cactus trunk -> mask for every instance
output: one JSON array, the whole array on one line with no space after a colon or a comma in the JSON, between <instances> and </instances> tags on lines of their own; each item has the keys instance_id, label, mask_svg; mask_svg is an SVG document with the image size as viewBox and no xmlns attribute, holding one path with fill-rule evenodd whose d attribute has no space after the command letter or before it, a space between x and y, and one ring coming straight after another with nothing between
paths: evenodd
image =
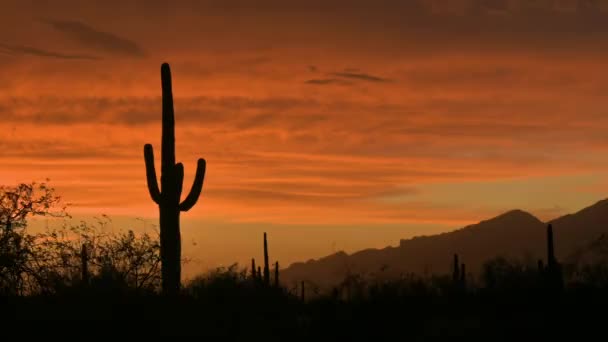
<instances>
[{"instance_id":1,"label":"cactus trunk","mask_svg":"<svg viewBox=\"0 0 608 342\"><path fill-rule=\"evenodd\" d=\"M256 269L255 260L256 259L252 258L251 263L251 271L252 279L256 280L257 278Z\"/></svg>"},{"instance_id":2,"label":"cactus trunk","mask_svg":"<svg viewBox=\"0 0 608 342\"><path fill-rule=\"evenodd\" d=\"M466 266L463 262L461 265L460 274L460 281L462 290L466 290L467 285L466 284Z\"/></svg>"},{"instance_id":3,"label":"cactus trunk","mask_svg":"<svg viewBox=\"0 0 608 342\"><path fill-rule=\"evenodd\" d=\"M274 284L277 289L279 286L279 265L278 261L276 262L275 263L275 269Z\"/></svg>"},{"instance_id":4,"label":"cactus trunk","mask_svg":"<svg viewBox=\"0 0 608 342\"><path fill-rule=\"evenodd\" d=\"M264 233L264 282L268 287L270 284L270 274L269 261L268 252L267 235L268 234Z\"/></svg>"},{"instance_id":5,"label":"cactus trunk","mask_svg":"<svg viewBox=\"0 0 608 342\"><path fill-rule=\"evenodd\" d=\"M547 264L549 268L553 267L553 266L555 262L554 247L553 238L553 231L552 226L550 223L547 227Z\"/></svg>"},{"instance_id":6,"label":"cactus trunk","mask_svg":"<svg viewBox=\"0 0 608 342\"><path fill-rule=\"evenodd\" d=\"M454 254L453 261L453 273L452 275L454 284L456 284L460 281L459 268L459 259L458 254Z\"/></svg>"},{"instance_id":7,"label":"cactus trunk","mask_svg":"<svg viewBox=\"0 0 608 342\"><path fill-rule=\"evenodd\" d=\"M545 276L548 282L551 289L559 291L564 287L564 283L561 265L557 261L554 251L553 230L552 226L550 223L547 227L547 263L545 271Z\"/></svg>"},{"instance_id":8,"label":"cactus trunk","mask_svg":"<svg viewBox=\"0 0 608 342\"><path fill-rule=\"evenodd\" d=\"M180 201L183 184L184 169L182 163L175 163L175 124L170 67L165 62L161 67L162 101L162 129L160 190L158 185L154 163L153 149L151 144L146 144L144 148L144 154L148 187L152 199L159 207L161 268L162 284L163 293L171 295L177 294L180 288L181 274L181 251L180 220L180 212L187 211L192 208L199 198L202 189L206 167L206 162L202 158L198 160L195 178L190 192L181 204Z\"/></svg>"}]
</instances>

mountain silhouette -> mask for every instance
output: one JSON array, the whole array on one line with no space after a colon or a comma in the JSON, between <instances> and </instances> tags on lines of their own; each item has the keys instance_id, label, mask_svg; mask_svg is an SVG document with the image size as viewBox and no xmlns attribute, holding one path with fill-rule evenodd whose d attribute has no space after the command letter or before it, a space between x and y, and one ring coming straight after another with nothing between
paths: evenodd
<instances>
[{"instance_id":1,"label":"mountain silhouette","mask_svg":"<svg viewBox=\"0 0 608 342\"><path fill-rule=\"evenodd\" d=\"M350 255L340 252L316 260L294 263L282 272L283 282L290 284L303 280L310 281L322 287L337 285L349 274L355 274L389 278L393 278L407 273L426 274L447 274L451 272L453 254L457 253L461 261L466 263L468 272L478 274L484 262L498 256L523 259L535 264L538 259L546 260L546 224L552 223L555 234L555 252L558 259L566 258L608 230L608 200L603 200L591 206L574 213L547 222L543 222L531 214L521 210L512 210L490 219L452 231L436 235L415 237L401 240L399 246L379 249L368 249L356 252Z\"/></svg>"}]
</instances>

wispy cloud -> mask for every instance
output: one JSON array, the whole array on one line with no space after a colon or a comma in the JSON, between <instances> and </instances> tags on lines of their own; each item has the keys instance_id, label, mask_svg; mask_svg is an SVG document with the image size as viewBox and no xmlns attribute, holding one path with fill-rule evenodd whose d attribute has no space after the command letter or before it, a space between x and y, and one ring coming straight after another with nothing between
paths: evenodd
<instances>
[{"instance_id":1,"label":"wispy cloud","mask_svg":"<svg viewBox=\"0 0 608 342\"><path fill-rule=\"evenodd\" d=\"M96 60L100 59L99 57L90 55L80 54L75 54L63 53L41 49L29 46L19 45L12 45L4 44L0 43L0 52L2 52L13 55L31 55L43 57L48 57L62 59L77 59L92 60Z\"/></svg>"},{"instance_id":2,"label":"wispy cloud","mask_svg":"<svg viewBox=\"0 0 608 342\"><path fill-rule=\"evenodd\" d=\"M343 78L373 82L389 82L390 80L386 78L381 77L363 73L349 72L344 72L331 73L330 75Z\"/></svg>"},{"instance_id":3,"label":"wispy cloud","mask_svg":"<svg viewBox=\"0 0 608 342\"><path fill-rule=\"evenodd\" d=\"M348 85L349 83L339 79L333 78L327 78L323 79L314 79L306 80L305 82L306 84L319 85L339 84L344 85Z\"/></svg>"},{"instance_id":4,"label":"wispy cloud","mask_svg":"<svg viewBox=\"0 0 608 342\"><path fill-rule=\"evenodd\" d=\"M49 25L63 33L68 37L76 41L85 46L102 51L137 57L143 57L147 53L136 42L109 32L100 31L84 23L76 21L59 21L45 20Z\"/></svg>"}]
</instances>

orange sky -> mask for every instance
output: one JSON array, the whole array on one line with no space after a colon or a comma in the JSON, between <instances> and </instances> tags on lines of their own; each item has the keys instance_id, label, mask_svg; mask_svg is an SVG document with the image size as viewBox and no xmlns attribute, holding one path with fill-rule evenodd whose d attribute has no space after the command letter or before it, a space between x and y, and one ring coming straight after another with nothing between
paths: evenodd
<instances>
[{"instance_id":1,"label":"orange sky","mask_svg":"<svg viewBox=\"0 0 608 342\"><path fill-rule=\"evenodd\" d=\"M608 69L604 65L608 52L608 6L602 1L517 0L399 1L309 1L298 4L282 1L183 1L106 1L102 2L58 1L48 4L36 1L7 1L0 14L0 181L5 184L49 178L75 214L155 218L158 213L147 192L142 152L145 142L160 148L160 63L167 61L172 65L176 113L177 159L185 163L185 189L190 187L198 156L209 163L202 199L184 218L184 240L197 242L186 249L206 266L245 260L257 250L262 230L273 231L277 258L287 263L333 252L397 244L399 238L457 228L517 207L547 219L577 210L607 196Z\"/></svg>"}]
</instances>

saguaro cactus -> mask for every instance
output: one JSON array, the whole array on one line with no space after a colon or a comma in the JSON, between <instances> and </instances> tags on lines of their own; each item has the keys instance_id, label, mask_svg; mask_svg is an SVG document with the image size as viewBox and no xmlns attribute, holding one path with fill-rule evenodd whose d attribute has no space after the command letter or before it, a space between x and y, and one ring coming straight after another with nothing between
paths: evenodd
<instances>
[{"instance_id":1,"label":"saguaro cactus","mask_svg":"<svg viewBox=\"0 0 608 342\"><path fill-rule=\"evenodd\" d=\"M270 285L270 270L269 265L268 248L267 239L267 235L264 231L264 282L267 286Z\"/></svg>"},{"instance_id":2,"label":"saguaro cactus","mask_svg":"<svg viewBox=\"0 0 608 342\"><path fill-rule=\"evenodd\" d=\"M279 261L275 262L275 267L274 284L277 289L279 286Z\"/></svg>"},{"instance_id":3,"label":"saguaro cactus","mask_svg":"<svg viewBox=\"0 0 608 342\"><path fill-rule=\"evenodd\" d=\"M148 187L152 200L159 206L160 220L160 244L162 289L165 294L175 294L179 291L181 276L181 252L180 221L180 212L187 211L193 207L197 201L202 190L206 167L206 162L202 158L198 160L195 178L190 192L184 200L180 202L183 184L184 171L183 164L175 162L175 125L170 67L166 62L161 67L162 101L162 128L160 189L158 185L154 161L153 146L149 144L144 145L144 155Z\"/></svg>"},{"instance_id":4,"label":"saguaro cactus","mask_svg":"<svg viewBox=\"0 0 608 342\"><path fill-rule=\"evenodd\" d=\"M466 282L466 267L465 263L463 263L461 264L460 275L460 285L462 289L462 290L466 290L467 285Z\"/></svg>"},{"instance_id":5,"label":"saguaro cactus","mask_svg":"<svg viewBox=\"0 0 608 342\"><path fill-rule=\"evenodd\" d=\"M556 259L554 253L554 252L553 229L551 224L550 223L547 227L547 237L546 235L547 243L547 266L550 268L554 267L556 263Z\"/></svg>"},{"instance_id":6,"label":"saguaro cactus","mask_svg":"<svg viewBox=\"0 0 608 342\"><path fill-rule=\"evenodd\" d=\"M555 290L561 290L564 284L562 270L560 263L556 259L554 251L553 228L550 223L547 227L547 233L546 237L547 241L547 265L545 269L545 275L550 287Z\"/></svg>"},{"instance_id":7,"label":"saguaro cactus","mask_svg":"<svg viewBox=\"0 0 608 342\"><path fill-rule=\"evenodd\" d=\"M255 280L257 279L256 269L255 260L253 257L251 260L251 271L252 279Z\"/></svg>"},{"instance_id":8,"label":"saguaro cactus","mask_svg":"<svg viewBox=\"0 0 608 342\"><path fill-rule=\"evenodd\" d=\"M452 275L454 284L457 284L460 280L460 270L459 259L458 254L454 254L453 261L453 271Z\"/></svg>"}]
</instances>

